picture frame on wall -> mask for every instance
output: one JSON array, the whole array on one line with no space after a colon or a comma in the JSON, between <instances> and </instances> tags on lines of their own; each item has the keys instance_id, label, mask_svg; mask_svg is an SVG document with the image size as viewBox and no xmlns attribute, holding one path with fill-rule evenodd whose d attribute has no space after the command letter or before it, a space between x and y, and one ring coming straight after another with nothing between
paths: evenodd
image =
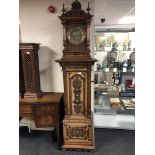
<instances>
[{"instance_id":1,"label":"picture frame on wall","mask_svg":"<svg viewBox=\"0 0 155 155\"><path fill-rule=\"evenodd\" d=\"M112 43L112 40L111 33L99 32L97 32L95 36L96 47L96 51L105 51L105 47L111 47Z\"/></svg>"},{"instance_id":2,"label":"picture frame on wall","mask_svg":"<svg viewBox=\"0 0 155 155\"><path fill-rule=\"evenodd\" d=\"M118 46L123 46L125 42L126 45L128 45L129 39L129 33L124 33L120 32L122 33L114 33L113 39L113 43L116 42L117 42Z\"/></svg>"}]
</instances>

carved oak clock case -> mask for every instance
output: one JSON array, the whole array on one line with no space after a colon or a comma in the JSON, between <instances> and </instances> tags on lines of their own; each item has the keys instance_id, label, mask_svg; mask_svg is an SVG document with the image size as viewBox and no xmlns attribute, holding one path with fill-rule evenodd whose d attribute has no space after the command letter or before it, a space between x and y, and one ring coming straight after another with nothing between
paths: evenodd
<instances>
[{"instance_id":1,"label":"carved oak clock case","mask_svg":"<svg viewBox=\"0 0 155 155\"><path fill-rule=\"evenodd\" d=\"M93 116L91 110L91 70L92 66L96 60L91 58L89 46L90 42L90 25L92 17L89 13L89 5L87 11L87 13L81 9L81 4L77 1L73 1L71 10L67 11L63 8L63 14L59 17L62 22L63 28L63 43L64 47L62 59L56 60L61 66L63 71L64 85L65 110L65 117L63 121L63 144L62 149L81 149L94 150L95 148L94 141L94 137Z\"/></svg>"}]
</instances>

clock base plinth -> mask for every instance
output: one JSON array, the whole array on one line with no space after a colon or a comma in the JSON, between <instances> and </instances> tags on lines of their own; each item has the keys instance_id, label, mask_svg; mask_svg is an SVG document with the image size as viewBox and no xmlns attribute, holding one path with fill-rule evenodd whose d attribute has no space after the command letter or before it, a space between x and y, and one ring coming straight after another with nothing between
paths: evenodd
<instances>
[{"instance_id":1,"label":"clock base plinth","mask_svg":"<svg viewBox=\"0 0 155 155\"><path fill-rule=\"evenodd\" d=\"M62 150L75 150L84 151L82 150L91 151L95 151L94 133L94 130L93 123L92 119L86 119L88 118L82 119L75 119L65 118L63 121L63 127L64 141L62 146Z\"/></svg>"},{"instance_id":2,"label":"clock base plinth","mask_svg":"<svg viewBox=\"0 0 155 155\"><path fill-rule=\"evenodd\" d=\"M82 151L86 151L95 152L95 146L91 146L77 145L63 145L62 148L62 150L71 151L69 150Z\"/></svg>"}]
</instances>

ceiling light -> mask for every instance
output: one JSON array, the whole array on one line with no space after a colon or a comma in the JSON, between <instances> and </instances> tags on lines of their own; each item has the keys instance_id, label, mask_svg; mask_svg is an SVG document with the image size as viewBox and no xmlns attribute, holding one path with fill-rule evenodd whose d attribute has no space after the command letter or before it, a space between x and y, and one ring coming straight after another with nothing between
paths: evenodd
<instances>
[{"instance_id":1,"label":"ceiling light","mask_svg":"<svg viewBox=\"0 0 155 155\"><path fill-rule=\"evenodd\" d=\"M128 24L135 23L135 17L133 16L127 16L129 17L124 17L119 20L119 24Z\"/></svg>"}]
</instances>

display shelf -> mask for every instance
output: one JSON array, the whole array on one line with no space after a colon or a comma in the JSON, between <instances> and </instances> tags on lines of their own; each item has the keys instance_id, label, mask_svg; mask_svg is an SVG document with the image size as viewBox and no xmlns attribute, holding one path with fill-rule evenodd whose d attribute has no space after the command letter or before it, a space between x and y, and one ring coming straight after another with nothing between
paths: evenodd
<instances>
[{"instance_id":1,"label":"display shelf","mask_svg":"<svg viewBox=\"0 0 155 155\"><path fill-rule=\"evenodd\" d=\"M119 92L119 96L122 97L135 97L135 92Z\"/></svg>"},{"instance_id":2,"label":"display shelf","mask_svg":"<svg viewBox=\"0 0 155 155\"><path fill-rule=\"evenodd\" d=\"M94 77L95 75L94 84L94 110L95 114L114 115L119 115L117 114L124 115L133 115L136 113L135 112L134 108L131 108L131 107L127 109L123 104L122 100L130 100L134 99L135 95L135 83L134 85L135 72L130 72L128 69L128 72L106 72L99 70L101 71L94 71ZM114 103L112 104L110 100L114 100L112 99L119 99L120 103ZM125 87L123 88L122 89L122 84ZM117 79L117 83L116 85L116 81Z\"/></svg>"},{"instance_id":3,"label":"display shelf","mask_svg":"<svg viewBox=\"0 0 155 155\"><path fill-rule=\"evenodd\" d=\"M95 127L115 128L130 129L134 129L135 101L134 103L135 91L135 58L134 37L134 32L121 32L121 29L120 32L97 32L96 37L95 58L99 61L95 63L94 70L94 115Z\"/></svg>"},{"instance_id":4,"label":"display shelf","mask_svg":"<svg viewBox=\"0 0 155 155\"><path fill-rule=\"evenodd\" d=\"M99 102L100 99L95 99L94 104L94 112L96 113L111 114L123 114L134 115L135 113L135 103L131 104L133 105L129 104L128 108L127 106L123 104L123 100L128 101L132 101L134 98L129 97L124 99L125 98L120 97L118 98L111 98L102 100L102 104L100 100ZM112 99L119 99L119 102L117 103L112 103L110 100Z\"/></svg>"},{"instance_id":5,"label":"display shelf","mask_svg":"<svg viewBox=\"0 0 155 155\"><path fill-rule=\"evenodd\" d=\"M126 71L120 70L115 71L114 69L110 70L111 69L100 69L102 70L98 70L94 71L94 74L98 74L102 72L104 72L109 73L107 72L114 73L121 73L125 75L126 74L135 74L135 71L131 69L127 69Z\"/></svg>"}]
</instances>

